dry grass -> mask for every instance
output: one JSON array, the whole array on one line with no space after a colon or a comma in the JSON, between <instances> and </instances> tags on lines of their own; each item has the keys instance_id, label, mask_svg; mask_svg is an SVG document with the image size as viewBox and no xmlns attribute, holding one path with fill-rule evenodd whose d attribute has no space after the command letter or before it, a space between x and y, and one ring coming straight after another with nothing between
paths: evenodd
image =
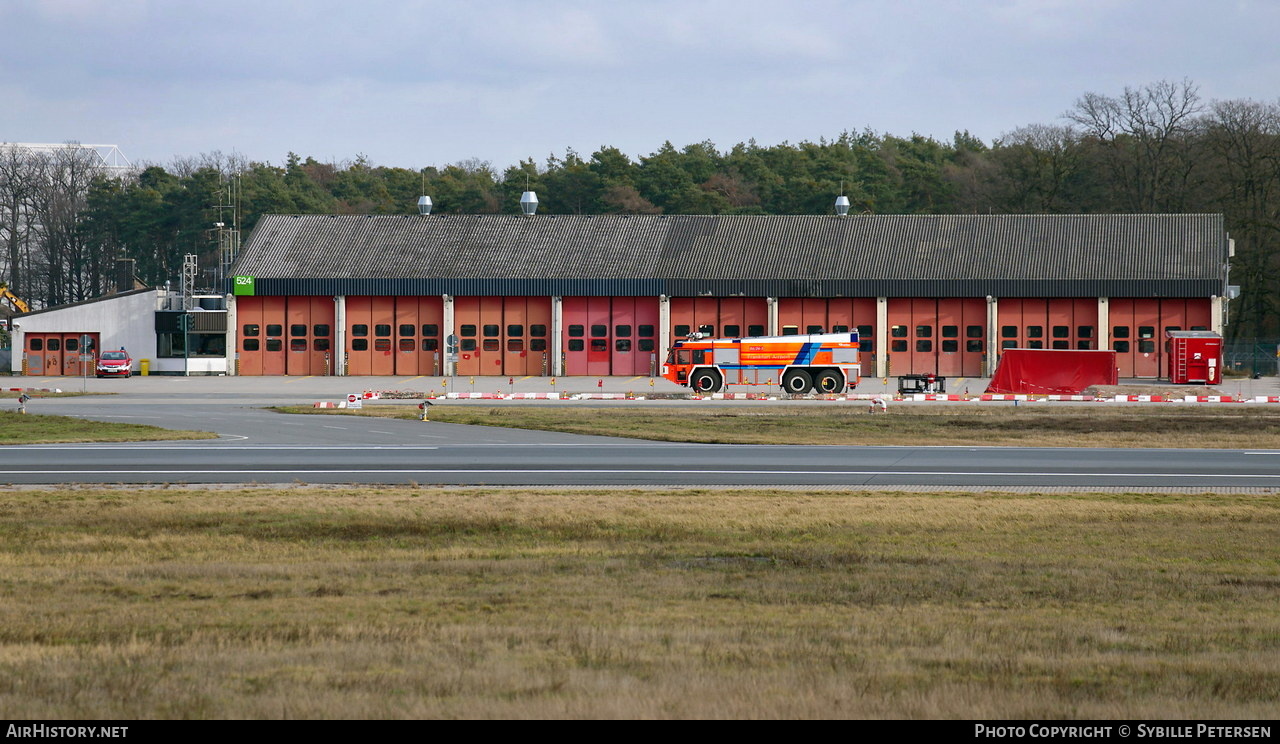
<instances>
[{"instance_id":1,"label":"dry grass","mask_svg":"<svg viewBox=\"0 0 1280 744\"><path fill-rule=\"evenodd\" d=\"M986 445L1069 447L1230 448L1280 448L1280 409L1241 405L1196 408L1173 404L1142 405L1090 404L1037 404L995 407L971 405L894 406L888 413L870 413L864 405L828 403L805 405L666 406L488 405L439 403L431 408L431 421L670 441L758 444L905 445ZM371 416L416 419L420 413L415 405L379 404L356 410L292 407L275 409L290 413Z\"/></svg>"},{"instance_id":2,"label":"dry grass","mask_svg":"<svg viewBox=\"0 0 1280 744\"><path fill-rule=\"evenodd\" d=\"M1280 496L1218 496L810 493L769 491L569 492L396 488L313 489L0 490L0 717L17 718L909 718L1269 718L1280 691Z\"/></svg>"}]
</instances>

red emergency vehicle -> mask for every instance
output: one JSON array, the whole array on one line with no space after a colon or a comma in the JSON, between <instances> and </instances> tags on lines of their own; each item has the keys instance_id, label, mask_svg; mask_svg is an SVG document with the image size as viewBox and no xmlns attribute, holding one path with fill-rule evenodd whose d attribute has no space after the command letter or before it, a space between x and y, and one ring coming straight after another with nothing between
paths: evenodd
<instances>
[{"instance_id":1,"label":"red emergency vehicle","mask_svg":"<svg viewBox=\"0 0 1280 744\"><path fill-rule=\"evenodd\" d=\"M779 384L787 393L800 394L811 392L838 393L856 386L860 380L859 339L857 332L738 338L701 338L696 334L674 344L663 367L663 378L701 392L721 391L726 384Z\"/></svg>"}]
</instances>

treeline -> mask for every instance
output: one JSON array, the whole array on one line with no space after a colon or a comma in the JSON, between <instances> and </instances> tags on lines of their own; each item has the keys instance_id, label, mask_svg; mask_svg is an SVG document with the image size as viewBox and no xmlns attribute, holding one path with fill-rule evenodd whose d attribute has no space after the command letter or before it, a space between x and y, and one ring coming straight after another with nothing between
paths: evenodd
<instances>
[{"instance_id":1,"label":"treeline","mask_svg":"<svg viewBox=\"0 0 1280 744\"><path fill-rule=\"evenodd\" d=\"M1280 336L1280 102L1203 101L1193 83L1181 80L1126 89L1118 97L1087 93L1055 124L1035 124L1008 132L989 145L963 131L946 143L928 137L846 132L828 140L761 146L752 141L722 151L710 141L676 147L669 142L636 160L614 147L603 147L586 157L572 150L539 163L529 159L498 173L486 162L475 160L417 170L376 165L364 160L328 164L291 154L281 166L215 153L142 169L124 180L96 176L89 165L71 165L53 156L0 150L0 274L19 294L46 305L97 296L114 286L111 265L116 257L136 258L139 277L149 284L177 283L184 253L199 254L209 287L217 271L217 222L246 236L261 215L271 213L414 214L419 195L431 196L436 214L519 213L519 196L527 188L538 192L540 214L830 214L837 194L847 194L854 213L1222 213L1237 247L1230 280L1244 289L1232 307L1231 334L1239 337Z\"/></svg>"}]
</instances>

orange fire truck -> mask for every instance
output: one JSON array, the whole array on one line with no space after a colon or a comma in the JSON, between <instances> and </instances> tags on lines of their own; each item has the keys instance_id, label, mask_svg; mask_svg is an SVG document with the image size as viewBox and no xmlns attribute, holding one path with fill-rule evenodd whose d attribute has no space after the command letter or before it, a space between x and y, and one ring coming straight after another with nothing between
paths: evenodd
<instances>
[{"instance_id":1,"label":"orange fire truck","mask_svg":"<svg viewBox=\"0 0 1280 744\"><path fill-rule=\"evenodd\" d=\"M727 384L779 384L786 393L799 394L811 392L838 393L856 386L860 380L859 338L856 332L822 334L716 339L702 338L695 334L673 345L663 369L663 378L701 392L718 392Z\"/></svg>"}]
</instances>

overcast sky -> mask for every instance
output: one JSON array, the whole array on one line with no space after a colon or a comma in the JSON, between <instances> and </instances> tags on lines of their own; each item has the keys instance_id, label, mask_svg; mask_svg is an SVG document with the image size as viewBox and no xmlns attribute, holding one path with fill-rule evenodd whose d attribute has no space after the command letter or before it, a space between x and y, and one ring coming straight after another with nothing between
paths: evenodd
<instances>
[{"instance_id":1,"label":"overcast sky","mask_svg":"<svg viewBox=\"0 0 1280 744\"><path fill-rule=\"evenodd\" d=\"M530 156L539 164L571 147L585 158L605 144L638 158L670 141L678 147L710 139L721 151L753 138L763 146L817 139L865 129L902 136L918 133L949 141L956 130L967 130L986 142L1027 123L1054 123L1085 91L1113 95L1160 80L1192 80L1205 100L1245 98L1274 103L1280 96L1280 3L1275 0L867 0L795 2L630 2L341 0L0 0L0 141L114 143L133 161L160 164L214 150L281 165L289 152L337 162L363 154L375 164L413 168L479 158L500 171Z\"/></svg>"}]
</instances>

